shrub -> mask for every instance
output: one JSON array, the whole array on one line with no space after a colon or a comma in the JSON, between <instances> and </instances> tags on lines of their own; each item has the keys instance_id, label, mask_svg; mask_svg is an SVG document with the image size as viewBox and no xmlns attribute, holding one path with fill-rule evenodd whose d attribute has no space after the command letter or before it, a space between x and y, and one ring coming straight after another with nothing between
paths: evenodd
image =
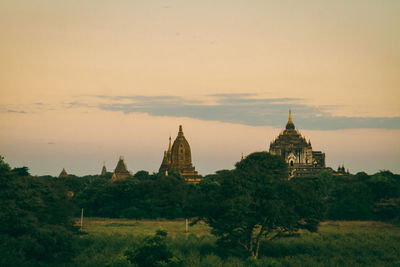
<instances>
[{"instance_id":1,"label":"shrub","mask_svg":"<svg viewBox=\"0 0 400 267\"><path fill-rule=\"evenodd\" d=\"M181 261L173 255L170 249L167 245L166 240L167 236L167 232L162 230L158 230L154 236L147 236L139 246L139 247L133 250L126 250L125 255L129 261L135 264L140 267L150 267L167 266L171 267L176 266L181 266Z\"/></svg>"}]
</instances>

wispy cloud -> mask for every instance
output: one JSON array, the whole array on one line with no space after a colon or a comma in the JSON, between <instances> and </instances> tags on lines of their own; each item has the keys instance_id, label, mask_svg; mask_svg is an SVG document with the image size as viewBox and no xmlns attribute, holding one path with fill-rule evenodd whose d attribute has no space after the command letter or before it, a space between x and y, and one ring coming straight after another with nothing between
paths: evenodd
<instances>
[{"instance_id":1,"label":"wispy cloud","mask_svg":"<svg viewBox=\"0 0 400 267\"><path fill-rule=\"evenodd\" d=\"M335 110L336 106L312 106L305 104L307 99L293 98L262 98L256 94L218 94L208 95L201 99L187 99L182 97L162 95L156 96L134 96L130 95L110 96L105 95L87 96L78 98L71 102L63 102L60 107L66 109L85 108L98 109L108 111L117 111L127 113L145 113L155 116L186 117L207 120L236 123L253 126L271 126L284 127L286 123L289 109L293 109L293 117L296 127L302 129L331 130L355 128L371 128L400 129L400 117L346 117L332 116L330 111ZM44 103L34 103L33 105L24 107L8 105L0 107L0 112L23 114L55 110L57 105L51 105Z\"/></svg>"},{"instance_id":2,"label":"wispy cloud","mask_svg":"<svg viewBox=\"0 0 400 267\"><path fill-rule=\"evenodd\" d=\"M69 109L75 108L88 107L94 107L96 106L89 105L89 104L77 101L72 101L74 102L69 102L64 104L65 107Z\"/></svg>"},{"instance_id":3,"label":"wispy cloud","mask_svg":"<svg viewBox=\"0 0 400 267\"><path fill-rule=\"evenodd\" d=\"M249 94L215 94L207 97L215 98L215 104L210 105L200 101L194 101L175 96L97 96L97 98L108 99L111 103L106 103L98 104L97 107L102 110L113 111L121 111L125 113L134 113L136 112L147 113L154 116L166 116L187 117L205 120L212 120L242 124L254 126L284 126L287 120L288 110L292 108L294 115L294 120L297 127L304 129L310 129L329 130L353 128L377 128L400 129L400 117L391 118L353 117L333 117L326 111L333 106L325 107L315 107L304 104L304 99L294 98L257 98L257 95ZM124 103L119 102L124 99Z\"/></svg>"},{"instance_id":4,"label":"wispy cloud","mask_svg":"<svg viewBox=\"0 0 400 267\"><path fill-rule=\"evenodd\" d=\"M9 109L5 111L8 113L14 113L25 114L28 113L22 110L13 110Z\"/></svg>"}]
</instances>

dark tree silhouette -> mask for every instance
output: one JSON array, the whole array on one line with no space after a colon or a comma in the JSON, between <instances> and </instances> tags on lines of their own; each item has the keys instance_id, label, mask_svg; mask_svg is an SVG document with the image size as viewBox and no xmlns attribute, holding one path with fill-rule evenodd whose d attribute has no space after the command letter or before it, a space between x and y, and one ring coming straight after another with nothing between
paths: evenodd
<instances>
[{"instance_id":1,"label":"dark tree silhouette","mask_svg":"<svg viewBox=\"0 0 400 267\"><path fill-rule=\"evenodd\" d=\"M201 183L200 187L205 196L204 203L208 208L203 210L205 220L212 228L212 233L219 237L219 243L240 246L245 249L252 257L258 258L261 242L266 239L271 240L292 233L303 227L315 232L322 217L322 206L316 194L306 193L295 184L288 181L288 175L287 164L279 157L271 155L266 152L258 152L250 155L243 160L237 163L234 170L217 171L217 175Z\"/></svg>"}]
</instances>

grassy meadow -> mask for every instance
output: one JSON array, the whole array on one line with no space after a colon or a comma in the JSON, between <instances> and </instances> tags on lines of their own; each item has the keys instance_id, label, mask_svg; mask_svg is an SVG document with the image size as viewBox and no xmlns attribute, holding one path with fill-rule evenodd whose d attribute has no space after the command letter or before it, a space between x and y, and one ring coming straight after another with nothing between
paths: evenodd
<instances>
[{"instance_id":1,"label":"grassy meadow","mask_svg":"<svg viewBox=\"0 0 400 267\"><path fill-rule=\"evenodd\" d=\"M161 229L166 230L169 236L174 237L177 235L185 233L186 225L184 219L180 220L137 220L127 219L85 218L83 225L83 231L92 234L110 233L123 234L129 234L137 236L154 234L156 230ZM200 222L195 225L188 227L189 233L193 234L199 237L205 235L210 235L210 229L204 222ZM75 223L80 226L80 220L78 219Z\"/></svg>"},{"instance_id":2,"label":"grassy meadow","mask_svg":"<svg viewBox=\"0 0 400 267\"><path fill-rule=\"evenodd\" d=\"M85 218L83 225L83 234L80 241L85 248L75 260L75 266L135 266L128 262L124 254L127 249L137 247L144 236L154 234L155 230L162 229L168 231L169 239L168 243L175 256L183 261L184 266L400 266L400 227L384 223L372 221L330 221L322 222L317 233L303 231L296 236L279 239L272 242L264 242L259 259L255 260L243 258L234 253L227 253L216 245L216 238L210 234L210 228L203 223L199 223L194 226L189 226L189 233L185 234L185 220L138 220L94 218Z\"/></svg>"}]
</instances>

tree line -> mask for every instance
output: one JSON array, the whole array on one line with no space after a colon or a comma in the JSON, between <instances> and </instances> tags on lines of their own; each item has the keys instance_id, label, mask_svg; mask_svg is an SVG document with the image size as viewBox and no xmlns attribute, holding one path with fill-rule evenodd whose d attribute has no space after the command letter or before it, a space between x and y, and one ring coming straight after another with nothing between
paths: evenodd
<instances>
[{"instance_id":1,"label":"tree line","mask_svg":"<svg viewBox=\"0 0 400 267\"><path fill-rule=\"evenodd\" d=\"M262 180L255 180L254 184L258 186L262 184L264 180L271 180L274 175L263 170L259 173L259 167L250 165L258 165L260 160L250 157L244 161L238 162L236 168L243 168L244 164L251 166L244 171L234 170L224 170L218 171L214 174L205 176L201 183L195 185L186 183L179 175L170 172L168 176L157 173L151 174L145 171L139 171L131 177L124 180L110 183L111 172L104 176L97 175L80 177L72 176L62 179L54 178L68 190L74 192L72 201L76 208L76 216L79 216L80 208L84 208L86 216L115 218L148 219L165 218L169 219L198 217L212 206L218 197L218 193L231 194L227 192L217 192L214 187L219 181L232 182L237 175L239 180L248 182L251 176L257 177ZM400 175L394 174L389 171L381 171L372 175L362 172L340 176L328 171L323 171L318 176L297 178L291 179L288 183L299 192L303 191L307 194L315 195L315 201L323 206L323 220L375 220L393 222L400 222ZM279 166L282 180L287 180L284 162L282 166ZM289 195L288 200L294 202L296 195ZM259 194L266 194L266 192L259 192ZM270 157L267 161L271 161Z\"/></svg>"},{"instance_id":2,"label":"tree line","mask_svg":"<svg viewBox=\"0 0 400 267\"><path fill-rule=\"evenodd\" d=\"M352 175L337 176L329 172L322 172L316 177L296 178L288 180L287 164L280 158L265 152L256 152L236 164L234 170L222 170L207 176L197 185L188 184L179 175L171 173L167 176L162 174L139 171L131 177L121 181L109 182L112 174L78 177L57 178L49 176L37 177L30 176L28 167L12 168L0 157L0 233L0 266L44 266L68 262L76 251L75 241L79 233L71 220L80 215L80 208L84 209L86 216L118 218L145 219L168 218L193 218L194 222L201 219L211 226L213 234L218 237L218 244L233 253L241 252L256 259L264 241L295 235L300 228L316 232L320 220L379 220L394 223L400 223L400 176L387 171L381 171L371 176L362 172Z\"/></svg>"}]
</instances>

